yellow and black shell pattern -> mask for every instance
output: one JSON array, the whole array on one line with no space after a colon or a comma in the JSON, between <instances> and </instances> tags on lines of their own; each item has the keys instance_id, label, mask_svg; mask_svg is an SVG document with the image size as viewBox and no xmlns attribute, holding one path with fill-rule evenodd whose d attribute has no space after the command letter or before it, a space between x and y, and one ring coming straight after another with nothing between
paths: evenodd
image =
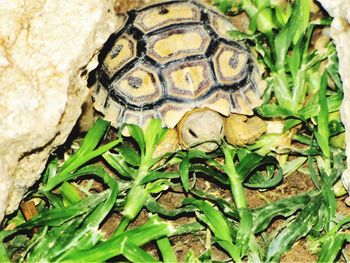
<instances>
[{"instance_id":1,"label":"yellow and black shell pattern","mask_svg":"<svg viewBox=\"0 0 350 263\"><path fill-rule=\"evenodd\" d=\"M124 23L120 30L113 34L102 49L99 56L99 66L97 70L97 84L93 92L94 105L116 128L125 122L145 126L151 118L160 118L165 126L172 128L178 123L185 113L199 107L207 107L227 117L231 112L251 115L253 108L261 103L262 90L259 84L259 77L257 73L257 68L251 55L245 46L231 39L227 32L235 27L223 16L197 1L174 0L150 5L138 10L132 10L127 13Z\"/></svg>"}]
</instances>

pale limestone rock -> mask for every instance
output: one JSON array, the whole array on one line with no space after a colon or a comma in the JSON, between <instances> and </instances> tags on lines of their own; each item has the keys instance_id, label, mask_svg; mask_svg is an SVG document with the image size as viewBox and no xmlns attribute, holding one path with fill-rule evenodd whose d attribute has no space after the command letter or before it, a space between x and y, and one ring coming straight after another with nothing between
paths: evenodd
<instances>
[{"instance_id":1,"label":"pale limestone rock","mask_svg":"<svg viewBox=\"0 0 350 263\"><path fill-rule=\"evenodd\" d=\"M81 106L87 96L88 92L86 85L86 74L81 74L83 70L93 68L97 62L93 56L116 28L116 18L113 12L113 3L109 0L74 0L70 1L50 0L0 0L0 222L5 209L8 214L14 211L26 190L38 179L44 167L50 153L56 147L64 142L81 113Z\"/></svg>"},{"instance_id":2,"label":"pale limestone rock","mask_svg":"<svg viewBox=\"0 0 350 263\"><path fill-rule=\"evenodd\" d=\"M349 106L350 98L350 51L349 47L350 39L350 0L318 0L327 11L334 19L331 26L331 37L335 43L339 58L339 71L343 82L344 94L344 99L341 110L341 114L342 120L345 126L346 142L347 146L346 149L347 161L347 165L348 169L344 172L342 176L342 180L344 185L350 194L350 110Z\"/></svg>"}]
</instances>

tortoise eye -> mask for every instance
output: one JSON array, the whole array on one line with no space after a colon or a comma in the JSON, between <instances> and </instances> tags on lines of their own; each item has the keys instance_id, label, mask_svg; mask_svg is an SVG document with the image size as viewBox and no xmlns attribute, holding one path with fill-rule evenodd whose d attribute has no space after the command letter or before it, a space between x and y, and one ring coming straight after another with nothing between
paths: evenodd
<instances>
[{"instance_id":1,"label":"tortoise eye","mask_svg":"<svg viewBox=\"0 0 350 263\"><path fill-rule=\"evenodd\" d=\"M170 12L169 11L167 8L164 7L161 7L159 11L160 16L161 15L164 15Z\"/></svg>"}]
</instances>

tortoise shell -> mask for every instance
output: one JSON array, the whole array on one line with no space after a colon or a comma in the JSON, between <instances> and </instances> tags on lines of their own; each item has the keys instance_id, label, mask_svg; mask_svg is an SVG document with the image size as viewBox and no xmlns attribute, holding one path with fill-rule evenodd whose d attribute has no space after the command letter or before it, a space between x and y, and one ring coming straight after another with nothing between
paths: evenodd
<instances>
[{"instance_id":1,"label":"tortoise shell","mask_svg":"<svg viewBox=\"0 0 350 263\"><path fill-rule=\"evenodd\" d=\"M231 113L252 114L252 109L261 103L260 97L262 93L257 72L257 68L251 55L246 47L230 38L228 31L236 28L227 19L215 11L196 1L175 0L153 4L137 10L132 10L127 13L124 23L120 30L113 34L102 49L99 56L99 66L96 71L98 80L93 95L95 108L104 114L106 119L112 122L112 126L119 127L123 122L132 123L144 126L150 118L160 118L165 126L173 128L187 112L199 107L207 107L225 116Z\"/></svg>"}]
</instances>

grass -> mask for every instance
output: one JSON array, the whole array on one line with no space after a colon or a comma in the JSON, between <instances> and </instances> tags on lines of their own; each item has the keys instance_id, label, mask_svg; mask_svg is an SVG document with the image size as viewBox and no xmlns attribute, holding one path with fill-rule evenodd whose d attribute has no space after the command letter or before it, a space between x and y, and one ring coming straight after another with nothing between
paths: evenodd
<instances>
[{"instance_id":1,"label":"grass","mask_svg":"<svg viewBox=\"0 0 350 263\"><path fill-rule=\"evenodd\" d=\"M264 104L254 111L267 120L279 120L284 127L282 132L266 134L254 144L241 148L236 148L224 142L218 150L212 153L204 153L193 149L169 153L154 158L154 150L167 133L158 120L153 120L145 131L134 125L125 125L120 129L116 140L104 144L109 124L100 118L86 135L78 150L62 163L53 156L45 171L38 188L28 193L26 200L36 199L38 214L26 221L20 210L5 219L0 236L0 262L17 262L78 261L82 262L126 260L134 262L151 262L161 260L165 262L177 262L173 240L175 236L207 232L206 249L200 256L190 250L185 259L189 262L210 262L214 260L212 252L215 245L234 261L275 262L302 238L306 238L313 253L317 255L319 262L331 262L342 256L346 257L342 250L345 244L350 242L350 218L337 213L334 187L345 168L345 157L343 137L344 130L339 115L339 108L343 97L342 86L338 72L337 54L333 45L329 43L321 50L315 49L310 43L315 30L329 26L330 20L326 18L310 21L310 1L297 0L284 6L272 6L269 0L215 0L214 4L225 12L246 12L250 20L249 32L230 31L233 38L251 45L264 69L264 77L268 84L264 97ZM308 174L315 187L309 191L250 209L244 193L249 188L257 192L276 188L285 177L297 171ZM185 194L181 207L168 211L157 201L167 190L181 188ZM199 188L196 183L197 178L208 179L224 189L230 190L232 202ZM105 235L102 226L115 213L122 217L111 235ZM135 226L130 225L139 215L143 208L150 214L147 221ZM143 246L151 242L157 246L159 258L154 257ZM286 221L274 231L268 231L273 221L282 217ZM121 129L128 129L134 144L122 136ZM102 190L96 192L92 186L95 180L104 185ZM183 217L192 217L187 223L178 224L176 220Z\"/></svg>"}]
</instances>

